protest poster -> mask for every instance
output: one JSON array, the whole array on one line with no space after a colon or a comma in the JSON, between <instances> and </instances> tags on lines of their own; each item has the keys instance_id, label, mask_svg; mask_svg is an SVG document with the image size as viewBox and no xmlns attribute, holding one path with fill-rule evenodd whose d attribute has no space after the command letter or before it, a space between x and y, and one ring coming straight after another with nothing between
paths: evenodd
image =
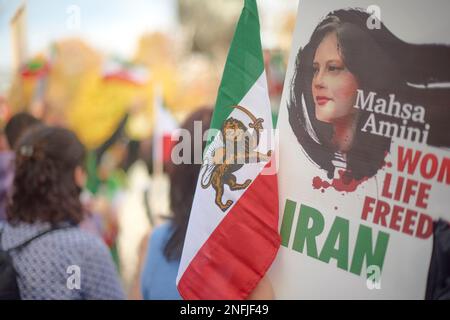
<instances>
[{"instance_id":1,"label":"protest poster","mask_svg":"<svg viewBox=\"0 0 450 320\"><path fill-rule=\"evenodd\" d=\"M300 1L277 127L279 131L279 190L281 247L269 273L276 299L424 299L433 272L430 268L436 231L447 228L450 220L449 204L450 160L448 127L450 114L450 21L446 16L450 10L450 3L443 1L430 2L422 1Z\"/></svg>"}]
</instances>

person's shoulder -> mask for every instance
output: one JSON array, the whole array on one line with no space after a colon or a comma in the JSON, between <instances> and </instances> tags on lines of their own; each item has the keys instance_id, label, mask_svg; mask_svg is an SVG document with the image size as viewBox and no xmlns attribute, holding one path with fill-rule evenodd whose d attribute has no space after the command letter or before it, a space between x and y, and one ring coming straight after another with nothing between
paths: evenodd
<instances>
[{"instance_id":1,"label":"person's shoulder","mask_svg":"<svg viewBox=\"0 0 450 320\"><path fill-rule=\"evenodd\" d=\"M159 225L152 230L151 240L154 241L164 240L164 239L168 238L171 233L173 229L173 224L170 222L166 222Z\"/></svg>"},{"instance_id":2,"label":"person's shoulder","mask_svg":"<svg viewBox=\"0 0 450 320\"><path fill-rule=\"evenodd\" d=\"M106 249L106 244L97 236L78 227L71 227L73 228L62 229L53 231L52 237L58 244L63 249L73 250L84 253L95 252L102 251Z\"/></svg>"},{"instance_id":3,"label":"person's shoulder","mask_svg":"<svg viewBox=\"0 0 450 320\"><path fill-rule=\"evenodd\" d=\"M166 244L173 232L173 222L169 221L159 225L152 230L147 246L149 251L156 250L161 250L162 247Z\"/></svg>"}]
</instances>

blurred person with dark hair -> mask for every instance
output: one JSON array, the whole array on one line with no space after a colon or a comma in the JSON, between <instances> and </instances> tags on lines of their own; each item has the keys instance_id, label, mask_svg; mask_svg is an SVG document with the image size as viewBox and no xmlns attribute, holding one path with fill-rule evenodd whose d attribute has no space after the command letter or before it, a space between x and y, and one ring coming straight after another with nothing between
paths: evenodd
<instances>
[{"instance_id":1,"label":"blurred person with dark hair","mask_svg":"<svg viewBox=\"0 0 450 320\"><path fill-rule=\"evenodd\" d=\"M170 205L173 216L169 221L154 228L147 244L147 249L144 245L142 250L146 252L145 261L141 276L141 291L143 299L181 299L176 287L176 279L191 209L201 164L194 163L194 123L200 120L202 128L202 134L209 129L212 115L212 109L206 108L202 108L191 115L183 124L181 128L189 131L191 138L191 161L187 164L183 163L178 165L172 164L169 171L170 179ZM204 141L202 145L202 151L205 146Z\"/></svg>"},{"instance_id":2,"label":"blurred person with dark hair","mask_svg":"<svg viewBox=\"0 0 450 320\"><path fill-rule=\"evenodd\" d=\"M15 145L20 138L21 135L28 129L33 126L41 123L41 121L28 113L24 112L20 112L11 117L11 118L7 123L5 127L5 134L9 145L11 149L14 149Z\"/></svg>"},{"instance_id":3,"label":"blurred person with dark hair","mask_svg":"<svg viewBox=\"0 0 450 320\"><path fill-rule=\"evenodd\" d=\"M6 218L6 208L8 195L14 176L14 152L10 149L13 149L15 144L23 133L30 128L41 123L40 120L25 112L21 112L11 117L5 126L4 131L0 133L0 208L0 221L4 221Z\"/></svg>"},{"instance_id":4,"label":"blurred person with dark hair","mask_svg":"<svg viewBox=\"0 0 450 320\"><path fill-rule=\"evenodd\" d=\"M84 217L80 196L81 189L86 181L83 166L85 158L85 149L73 132L62 128L41 125L31 129L20 138L15 149L16 155L15 165L16 169L11 198L7 210L7 222L0 234L0 242L4 250L9 250L13 263L18 275L17 280L22 299L122 299L124 296L117 272L107 247L100 239L80 229L78 225ZM72 270L78 270L79 286L71 286L69 277L77 274ZM24 247L14 249L31 239L34 239Z\"/></svg>"}]
</instances>

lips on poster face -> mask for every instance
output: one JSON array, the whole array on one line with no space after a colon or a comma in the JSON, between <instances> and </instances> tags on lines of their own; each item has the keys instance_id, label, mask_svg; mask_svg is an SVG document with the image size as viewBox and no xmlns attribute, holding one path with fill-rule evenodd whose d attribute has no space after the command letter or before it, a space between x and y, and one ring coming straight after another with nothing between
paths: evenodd
<instances>
[{"instance_id":1,"label":"lips on poster face","mask_svg":"<svg viewBox=\"0 0 450 320\"><path fill-rule=\"evenodd\" d=\"M358 87L358 83L356 78L346 67L339 51L338 46L338 41L335 33L330 33L323 38L316 51L313 63L314 75L312 83L312 91L314 99L316 118L322 122L332 123L355 112L354 106Z\"/></svg>"}]
</instances>

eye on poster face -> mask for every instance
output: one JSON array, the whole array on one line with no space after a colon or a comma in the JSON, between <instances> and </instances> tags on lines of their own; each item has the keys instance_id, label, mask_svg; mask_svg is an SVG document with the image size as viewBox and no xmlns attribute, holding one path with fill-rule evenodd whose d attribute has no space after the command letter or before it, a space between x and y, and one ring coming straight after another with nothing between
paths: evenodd
<instances>
[{"instance_id":1,"label":"eye on poster face","mask_svg":"<svg viewBox=\"0 0 450 320\"><path fill-rule=\"evenodd\" d=\"M300 1L289 66L283 93L278 124L280 135L279 171L281 248L269 274L277 299L418 299L443 297L445 283L437 276L443 267L437 262L442 252L435 248L448 243L450 192L450 136L448 128L450 116L450 21L447 16L450 6L449 1L438 1L431 4L425 1L311 1Z\"/></svg>"}]
</instances>

